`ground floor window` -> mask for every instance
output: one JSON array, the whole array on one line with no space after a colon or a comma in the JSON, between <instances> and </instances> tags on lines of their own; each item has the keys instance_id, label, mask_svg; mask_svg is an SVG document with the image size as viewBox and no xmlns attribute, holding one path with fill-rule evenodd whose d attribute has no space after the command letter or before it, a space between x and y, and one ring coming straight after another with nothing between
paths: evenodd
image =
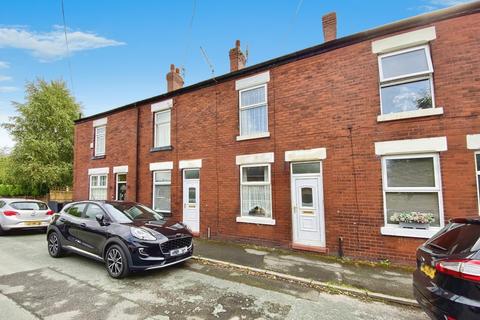
<instances>
[{"instance_id":1,"label":"ground floor window","mask_svg":"<svg viewBox=\"0 0 480 320\"><path fill-rule=\"evenodd\" d=\"M106 173L101 175L91 175L90 178L90 186L89 199L92 200L107 200L107 177Z\"/></svg>"},{"instance_id":2,"label":"ground floor window","mask_svg":"<svg viewBox=\"0 0 480 320\"><path fill-rule=\"evenodd\" d=\"M121 201L122 201L126 200L127 184L127 174L123 173L118 173L116 176L116 200Z\"/></svg>"},{"instance_id":3,"label":"ground floor window","mask_svg":"<svg viewBox=\"0 0 480 320\"><path fill-rule=\"evenodd\" d=\"M259 217L266 218L272 218L272 213L271 204L272 200L271 191L271 172L269 163L264 165L245 165L240 167L241 173L241 186L240 184L241 192L241 216Z\"/></svg>"},{"instance_id":4,"label":"ground floor window","mask_svg":"<svg viewBox=\"0 0 480 320\"><path fill-rule=\"evenodd\" d=\"M440 178L439 159L438 154L427 154L423 155L395 156L387 156L382 158L383 185L384 202L385 224L392 226L398 226L409 227L404 223L411 219L422 224L428 224L433 227L439 227L443 226L443 219L442 196Z\"/></svg>"},{"instance_id":5,"label":"ground floor window","mask_svg":"<svg viewBox=\"0 0 480 320\"><path fill-rule=\"evenodd\" d=\"M166 170L164 171L153 171L153 209L160 212L171 213L171 170Z\"/></svg>"},{"instance_id":6,"label":"ground floor window","mask_svg":"<svg viewBox=\"0 0 480 320\"><path fill-rule=\"evenodd\" d=\"M476 152L475 155L475 169L476 173L477 189L477 197L479 205L479 211L480 209L480 152Z\"/></svg>"}]
</instances>

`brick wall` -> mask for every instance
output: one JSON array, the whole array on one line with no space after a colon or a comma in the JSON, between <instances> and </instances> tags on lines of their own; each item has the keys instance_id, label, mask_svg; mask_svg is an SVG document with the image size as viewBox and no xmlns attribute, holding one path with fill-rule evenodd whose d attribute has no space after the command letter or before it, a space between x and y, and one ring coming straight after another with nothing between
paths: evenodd
<instances>
[{"instance_id":1,"label":"brick wall","mask_svg":"<svg viewBox=\"0 0 480 320\"><path fill-rule=\"evenodd\" d=\"M243 240L287 246L291 241L290 165L284 161L284 151L325 147L328 155L323 162L323 169L326 245L330 253L338 251L338 238L343 236L345 255L370 259L388 259L400 262L413 262L416 247L425 240L404 237L382 236L380 232L384 219L380 157L375 156L374 143L380 141L446 136L448 141L448 151L440 153L440 161L445 219L478 213L473 151L466 149L466 135L480 132L479 108L480 104L480 42L478 38L480 13L435 23L437 38L431 44L431 53L434 66L434 87L436 106L444 108L444 115L379 123L376 119L380 112L378 69L377 57L371 50L370 40L269 69L268 96L269 138L236 142L235 137L239 134L238 97L234 79L174 97L171 138L173 151L150 152L153 142L153 119L149 103L108 115L106 159L92 160L92 151L89 146L93 138L92 120L77 124L75 135L75 164L74 197L78 200L88 198L88 168L109 167L129 164L127 199L152 205L152 175L149 169L150 162L173 161L172 182L172 211L175 218L182 219L182 179L178 164L180 160L203 159L200 182L201 212L201 236L206 236L209 227L212 237ZM275 161L272 165L272 190L274 226L236 223L240 211L239 192L239 168L235 163L236 155L275 152ZM109 173L109 198L114 196L114 175ZM137 153L137 111L138 115L138 158ZM136 187L136 168L138 168L138 191Z\"/></svg>"}]
</instances>

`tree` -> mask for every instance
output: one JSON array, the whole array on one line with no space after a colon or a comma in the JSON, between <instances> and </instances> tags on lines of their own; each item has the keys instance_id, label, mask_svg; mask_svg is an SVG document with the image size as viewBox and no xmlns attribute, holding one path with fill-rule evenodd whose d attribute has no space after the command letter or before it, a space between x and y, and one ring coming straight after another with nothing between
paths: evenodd
<instances>
[{"instance_id":1,"label":"tree","mask_svg":"<svg viewBox=\"0 0 480 320\"><path fill-rule=\"evenodd\" d=\"M63 81L54 81L48 82L39 78L36 82L28 82L25 89L26 93L25 103L12 102L18 112L15 117L10 118L10 123L2 124L11 134L15 142L9 161L9 170L10 182L34 193L46 193L50 188L68 186L72 184L73 141L74 135L74 120L79 118L81 109L79 105L71 95Z\"/></svg>"}]
</instances>

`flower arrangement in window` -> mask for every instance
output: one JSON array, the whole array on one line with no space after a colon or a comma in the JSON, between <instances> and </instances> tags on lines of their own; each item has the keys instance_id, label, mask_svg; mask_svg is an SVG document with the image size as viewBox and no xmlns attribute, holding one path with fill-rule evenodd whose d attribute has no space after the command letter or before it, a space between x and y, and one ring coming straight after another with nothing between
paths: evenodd
<instances>
[{"instance_id":1,"label":"flower arrangement in window","mask_svg":"<svg viewBox=\"0 0 480 320\"><path fill-rule=\"evenodd\" d=\"M435 216L431 213L421 212L417 212L411 211L413 212L396 212L390 217L390 221L394 223L398 223L402 228L424 229L428 229L430 224L435 221Z\"/></svg>"}]
</instances>

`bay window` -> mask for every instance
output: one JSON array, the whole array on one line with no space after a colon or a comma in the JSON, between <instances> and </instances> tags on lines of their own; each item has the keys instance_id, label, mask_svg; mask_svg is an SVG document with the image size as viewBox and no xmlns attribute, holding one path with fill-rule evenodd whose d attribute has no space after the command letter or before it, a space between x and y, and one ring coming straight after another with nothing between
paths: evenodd
<instances>
[{"instance_id":1,"label":"bay window","mask_svg":"<svg viewBox=\"0 0 480 320\"><path fill-rule=\"evenodd\" d=\"M90 175L90 185L89 200L107 200L107 177L106 173L101 175Z\"/></svg>"},{"instance_id":2,"label":"bay window","mask_svg":"<svg viewBox=\"0 0 480 320\"><path fill-rule=\"evenodd\" d=\"M271 172L269 163L264 165L244 165L240 167L241 175L240 179L241 185L240 187L241 191L241 217L247 217L272 218L272 206L271 183Z\"/></svg>"},{"instance_id":3,"label":"bay window","mask_svg":"<svg viewBox=\"0 0 480 320\"><path fill-rule=\"evenodd\" d=\"M164 171L153 171L153 209L158 212L171 213L171 170L166 170Z\"/></svg>"},{"instance_id":4,"label":"bay window","mask_svg":"<svg viewBox=\"0 0 480 320\"><path fill-rule=\"evenodd\" d=\"M381 110L382 115L414 111L435 108L433 88L433 72L434 72L428 44L416 47L381 55L378 58L380 78L380 88Z\"/></svg>"}]
</instances>

